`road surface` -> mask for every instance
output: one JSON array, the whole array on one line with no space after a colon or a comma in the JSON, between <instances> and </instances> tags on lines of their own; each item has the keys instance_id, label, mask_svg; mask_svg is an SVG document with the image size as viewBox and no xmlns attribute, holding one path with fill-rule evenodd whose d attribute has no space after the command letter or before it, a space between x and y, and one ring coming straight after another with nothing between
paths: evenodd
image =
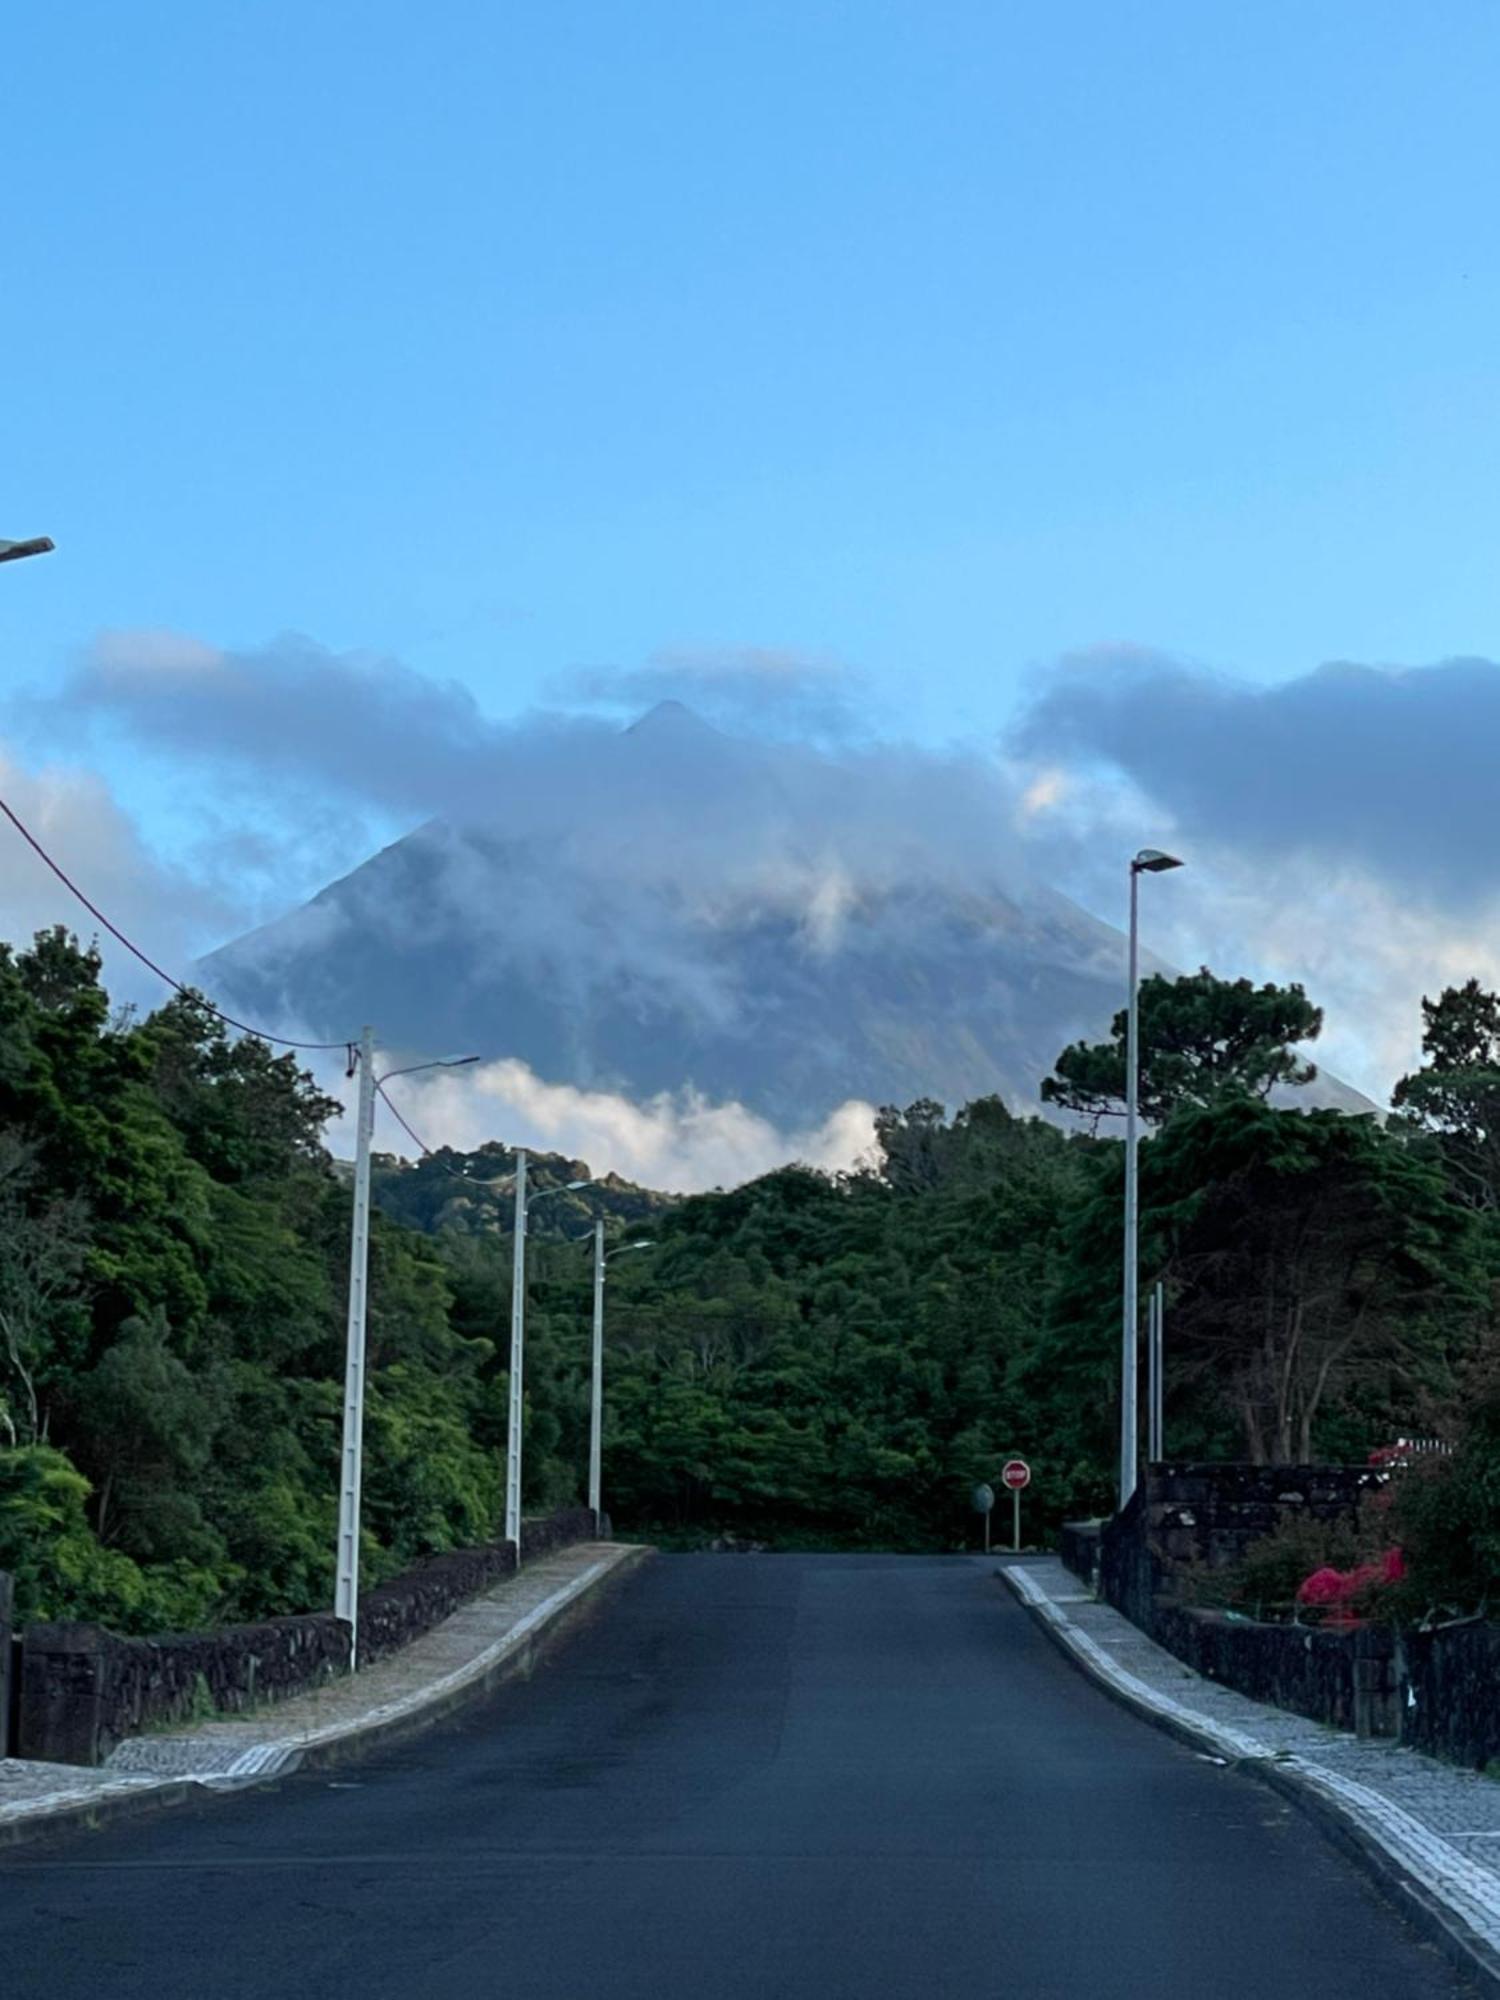
<instances>
[{"instance_id":1,"label":"road surface","mask_svg":"<svg viewBox=\"0 0 1500 2000\"><path fill-rule=\"evenodd\" d=\"M303 2000L475 2000L1123 2000L1425 2000L1470 1989L1318 1831L1266 1790L1197 1756L1109 1702L1060 1657L980 1560L707 1554L655 1558L537 1672L439 1729L367 1761L0 1857L0 1989L8 2000Z\"/></svg>"}]
</instances>

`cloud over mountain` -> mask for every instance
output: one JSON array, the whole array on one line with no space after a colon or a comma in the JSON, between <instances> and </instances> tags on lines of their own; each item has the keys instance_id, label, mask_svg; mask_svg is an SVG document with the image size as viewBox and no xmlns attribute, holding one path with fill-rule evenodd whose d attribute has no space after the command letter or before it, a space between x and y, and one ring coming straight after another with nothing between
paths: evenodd
<instances>
[{"instance_id":1,"label":"cloud over mountain","mask_svg":"<svg viewBox=\"0 0 1500 2000\"><path fill-rule=\"evenodd\" d=\"M1272 687L1235 682L1163 656L1108 649L1077 659L1049 678L1013 738L1022 752L1068 764L1104 764L1127 777L1184 831L1251 855L1280 859L1315 857L1335 867L1359 867L1458 912L1500 889L1500 852L1494 840L1496 754L1500 744L1500 665L1481 658L1456 659L1420 668L1388 668L1336 663Z\"/></svg>"}]
</instances>

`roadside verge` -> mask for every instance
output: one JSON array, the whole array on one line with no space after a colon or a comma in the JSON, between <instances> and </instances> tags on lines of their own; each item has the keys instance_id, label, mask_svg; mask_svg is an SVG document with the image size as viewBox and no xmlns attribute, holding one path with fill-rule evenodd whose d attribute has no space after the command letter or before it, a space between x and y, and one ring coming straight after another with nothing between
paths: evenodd
<instances>
[{"instance_id":1,"label":"roadside verge","mask_svg":"<svg viewBox=\"0 0 1500 2000\"><path fill-rule=\"evenodd\" d=\"M106 1822L128 1813L179 1804L208 1790L227 1790L280 1777L305 1764L327 1765L353 1758L431 1724L513 1676L528 1672L543 1652L597 1606L604 1589L622 1580L651 1551L643 1546L584 1542L540 1560L459 1609L423 1637L368 1669L249 1716L236 1716L122 1742L107 1764L96 1769L0 1759L0 1846Z\"/></svg>"},{"instance_id":2,"label":"roadside verge","mask_svg":"<svg viewBox=\"0 0 1500 2000\"><path fill-rule=\"evenodd\" d=\"M1500 1993L1500 1873L1463 1846L1485 1842L1500 1861L1500 1788L1475 1773L1453 1769L1410 1749L1358 1741L1208 1683L1091 1594L1055 1560L1001 1564L995 1571L1070 1659L1112 1697L1206 1756L1255 1777L1295 1804L1382 1883L1459 1968Z\"/></svg>"}]
</instances>

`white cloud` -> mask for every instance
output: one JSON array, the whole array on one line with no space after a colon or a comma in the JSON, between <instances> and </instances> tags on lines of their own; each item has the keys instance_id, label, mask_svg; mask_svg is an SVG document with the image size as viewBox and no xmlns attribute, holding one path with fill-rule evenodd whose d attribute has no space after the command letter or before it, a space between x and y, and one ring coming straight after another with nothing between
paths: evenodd
<instances>
[{"instance_id":1,"label":"white cloud","mask_svg":"<svg viewBox=\"0 0 1500 2000\"><path fill-rule=\"evenodd\" d=\"M507 1060L456 1071L435 1071L391 1087L403 1114L429 1148L444 1145L468 1151L493 1138L585 1159L595 1172L613 1171L647 1186L683 1192L736 1185L794 1160L830 1171L850 1168L871 1155L874 1145L874 1107L851 1099L807 1131L783 1132L738 1102L711 1103L695 1092L664 1093L637 1105L621 1095L546 1082L519 1061ZM411 1154L412 1146L393 1119L378 1129L381 1148ZM329 1080L335 1094L346 1093L348 1086L340 1074Z\"/></svg>"},{"instance_id":2,"label":"white cloud","mask_svg":"<svg viewBox=\"0 0 1500 2000\"><path fill-rule=\"evenodd\" d=\"M97 907L171 975L179 978L204 943L234 919L222 901L193 879L159 860L143 843L132 821L97 774L56 766L30 771L0 747L0 795ZM167 997L167 989L97 922L6 820L0 827L4 857L0 933L11 944L24 947L37 931L61 923L87 941L98 936L111 997L149 1010Z\"/></svg>"}]
</instances>

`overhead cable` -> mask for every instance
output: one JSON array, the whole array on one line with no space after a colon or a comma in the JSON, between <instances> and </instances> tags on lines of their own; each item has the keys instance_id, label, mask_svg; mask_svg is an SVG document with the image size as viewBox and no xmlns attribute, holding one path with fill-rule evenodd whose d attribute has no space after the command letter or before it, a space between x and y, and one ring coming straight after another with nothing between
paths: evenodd
<instances>
[{"instance_id":1,"label":"overhead cable","mask_svg":"<svg viewBox=\"0 0 1500 2000\"><path fill-rule=\"evenodd\" d=\"M213 1004L195 989L190 989L162 968L115 925L87 896L52 857L9 805L0 798L0 809L42 861L103 928L154 974L181 995L190 996L209 1013L227 1025L269 1043L285 1048L312 1051L352 1051L354 1043L348 1039L326 1042L301 1041L280 1036L238 1020Z\"/></svg>"}]
</instances>

